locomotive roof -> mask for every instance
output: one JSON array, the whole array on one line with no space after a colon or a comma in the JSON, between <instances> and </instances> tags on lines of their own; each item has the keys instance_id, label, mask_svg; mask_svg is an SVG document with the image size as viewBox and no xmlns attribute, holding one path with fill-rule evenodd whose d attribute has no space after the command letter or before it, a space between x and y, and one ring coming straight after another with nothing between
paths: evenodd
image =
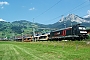
<instances>
[{"instance_id":1,"label":"locomotive roof","mask_svg":"<svg viewBox=\"0 0 90 60\"><path fill-rule=\"evenodd\" d=\"M73 27L66 27L68 28L64 28L52 31L53 32L63 30L68 29Z\"/></svg>"},{"instance_id":2,"label":"locomotive roof","mask_svg":"<svg viewBox=\"0 0 90 60\"><path fill-rule=\"evenodd\" d=\"M75 24L77 25L72 25L75 26L84 27L86 26L79 24Z\"/></svg>"},{"instance_id":3,"label":"locomotive roof","mask_svg":"<svg viewBox=\"0 0 90 60\"><path fill-rule=\"evenodd\" d=\"M54 32L67 29L72 28L72 25L71 27L63 28L56 30L50 32ZM85 27L85 26L78 24L74 25L73 26Z\"/></svg>"}]
</instances>

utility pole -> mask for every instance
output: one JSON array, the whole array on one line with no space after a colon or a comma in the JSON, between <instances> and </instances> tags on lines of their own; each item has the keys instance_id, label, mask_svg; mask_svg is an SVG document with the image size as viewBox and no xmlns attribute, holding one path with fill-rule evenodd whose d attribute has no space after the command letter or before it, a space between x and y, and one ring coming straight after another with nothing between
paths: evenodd
<instances>
[{"instance_id":1,"label":"utility pole","mask_svg":"<svg viewBox=\"0 0 90 60\"><path fill-rule=\"evenodd\" d=\"M13 37L13 42L15 40L15 36L13 31L12 35Z\"/></svg>"},{"instance_id":2,"label":"utility pole","mask_svg":"<svg viewBox=\"0 0 90 60\"><path fill-rule=\"evenodd\" d=\"M22 35L22 43L24 39L23 38L23 32Z\"/></svg>"},{"instance_id":3,"label":"utility pole","mask_svg":"<svg viewBox=\"0 0 90 60\"><path fill-rule=\"evenodd\" d=\"M72 27L71 31L71 35L73 35L73 27L74 15L72 15L71 26ZM71 38L74 39L74 37Z\"/></svg>"},{"instance_id":4,"label":"utility pole","mask_svg":"<svg viewBox=\"0 0 90 60\"><path fill-rule=\"evenodd\" d=\"M64 20L64 25L66 29L66 22Z\"/></svg>"},{"instance_id":5,"label":"utility pole","mask_svg":"<svg viewBox=\"0 0 90 60\"><path fill-rule=\"evenodd\" d=\"M64 28L66 28L66 21L64 20L64 16L62 14L62 20L64 23Z\"/></svg>"},{"instance_id":6,"label":"utility pole","mask_svg":"<svg viewBox=\"0 0 90 60\"><path fill-rule=\"evenodd\" d=\"M21 33L22 41L23 43L24 41L24 32L23 34L24 30L24 26L23 25L22 35Z\"/></svg>"},{"instance_id":7,"label":"utility pole","mask_svg":"<svg viewBox=\"0 0 90 60\"><path fill-rule=\"evenodd\" d=\"M34 27L35 29L34 22L34 17L33 20L33 24L32 28L33 32L33 41L37 41L34 39L35 35L35 31Z\"/></svg>"},{"instance_id":8,"label":"utility pole","mask_svg":"<svg viewBox=\"0 0 90 60\"><path fill-rule=\"evenodd\" d=\"M72 27L74 19L74 14L72 17L71 23L71 27Z\"/></svg>"}]
</instances>

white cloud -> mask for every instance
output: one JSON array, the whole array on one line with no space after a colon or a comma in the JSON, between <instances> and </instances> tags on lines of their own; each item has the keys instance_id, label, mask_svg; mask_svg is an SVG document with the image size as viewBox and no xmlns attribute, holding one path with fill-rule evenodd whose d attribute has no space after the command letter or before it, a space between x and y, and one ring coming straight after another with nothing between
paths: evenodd
<instances>
[{"instance_id":1,"label":"white cloud","mask_svg":"<svg viewBox=\"0 0 90 60\"><path fill-rule=\"evenodd\" d=\"M90 10L88 10L87 13L86 17L85 15L84 18L86 18L90 17Z\"/></svg>"},{"instance_id":2,"label":"white cloud","mask_svg":"<svg viewBox=\"0 0 90 60\"><path fill-rule=\"evenodd\" d=\"M28 9L30 10L35 10L34 6L33 8Z\"/></svg>"},{"instance_id":3,"label":"white cloud","mask_svg":"<svg viewBox=\"0 0 90 60\"><path fill-rule=\"evenodd\" d=\"M86 16L83 17L85 18L89 18L90 16L90 15L86 15Z\"/></svg>"},{"instance_id":4,"label":"white cloud","mask_svg":"<svg viewBox=\"0 0 90 60\"><path fill-rule=\"evenodd\" d=\"M1 18L0 19L0 20L1 21L6 21Z\"/></svg>"},{"instance_id":5,"label":"white cloud","mask_svg":"<svg viewBox=\"0 0 90 60\"><path fill-rule=\"evenodd\" d=\"M90 10L89 10L87 12L90 16Z\"/></svg>"},{"instance_id":6,"label":"white cloud","mask_svg":"<svg viewBox=\"0 0 90 60\"><path fill-rule=\"evenodd\" d=\"M6 2L0 2L1 7L3 5L9 5L9 3L5 1Z\"/></svg>"}]
</instances>

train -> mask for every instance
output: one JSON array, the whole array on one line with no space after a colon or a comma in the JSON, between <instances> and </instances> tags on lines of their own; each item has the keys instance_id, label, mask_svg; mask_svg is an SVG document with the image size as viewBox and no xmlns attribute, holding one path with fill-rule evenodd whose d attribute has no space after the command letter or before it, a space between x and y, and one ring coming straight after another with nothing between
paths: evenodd
<instances>
[{"instance_id":1,"label":"train","mask_svg":"<svg viewBox=\"0 0 90 60\"><path fill-rule=\"evenodd\" d=\"M88 38L88 36L87 32L86 27L80 24L77 24L69 27L56 30L52 31L49 33L41 35L36 36L32 37L34 36L29 37L25 37L22 39L23 38L17 39L16 37L15 41L16 40L19 41L17 40L23 41L21 40L28 41L56 41L69 40L73 40L71 41L79 40L77 41L83 40Z\"/></svg>"},{"instance_id":2,"label":"train","mask_svg":"<svg viewBox=\"0 0 90 60\"><path fill-rule=\"evenodd\" d=\"M79 24L77 24L70 27L64 28L58 30L52 31L50 33L49 40L61 40L59 41L64 40L81 40L89 38L88 37L86 29L86 27Z\"/></svg>"}]
</instances>

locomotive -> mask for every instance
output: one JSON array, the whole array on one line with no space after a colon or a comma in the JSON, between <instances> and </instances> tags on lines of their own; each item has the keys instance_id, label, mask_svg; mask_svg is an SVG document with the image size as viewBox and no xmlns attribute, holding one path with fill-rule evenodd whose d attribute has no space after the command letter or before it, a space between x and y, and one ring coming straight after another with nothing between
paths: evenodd
<instances>
[{"instance_id":1,"label":"locomotive","mask_svg":"<svg viewBox=\"0 0 90 60\"><path fill-rule=\"evenodd\" d=\"M70 27L65 28L54 31L50 32L50 36L49 39L52 40L82 40L88 38L87 31L86 32L86 27L79 24L75 24L77 25L74 25Z\"/></svg>"}]
</instances>

